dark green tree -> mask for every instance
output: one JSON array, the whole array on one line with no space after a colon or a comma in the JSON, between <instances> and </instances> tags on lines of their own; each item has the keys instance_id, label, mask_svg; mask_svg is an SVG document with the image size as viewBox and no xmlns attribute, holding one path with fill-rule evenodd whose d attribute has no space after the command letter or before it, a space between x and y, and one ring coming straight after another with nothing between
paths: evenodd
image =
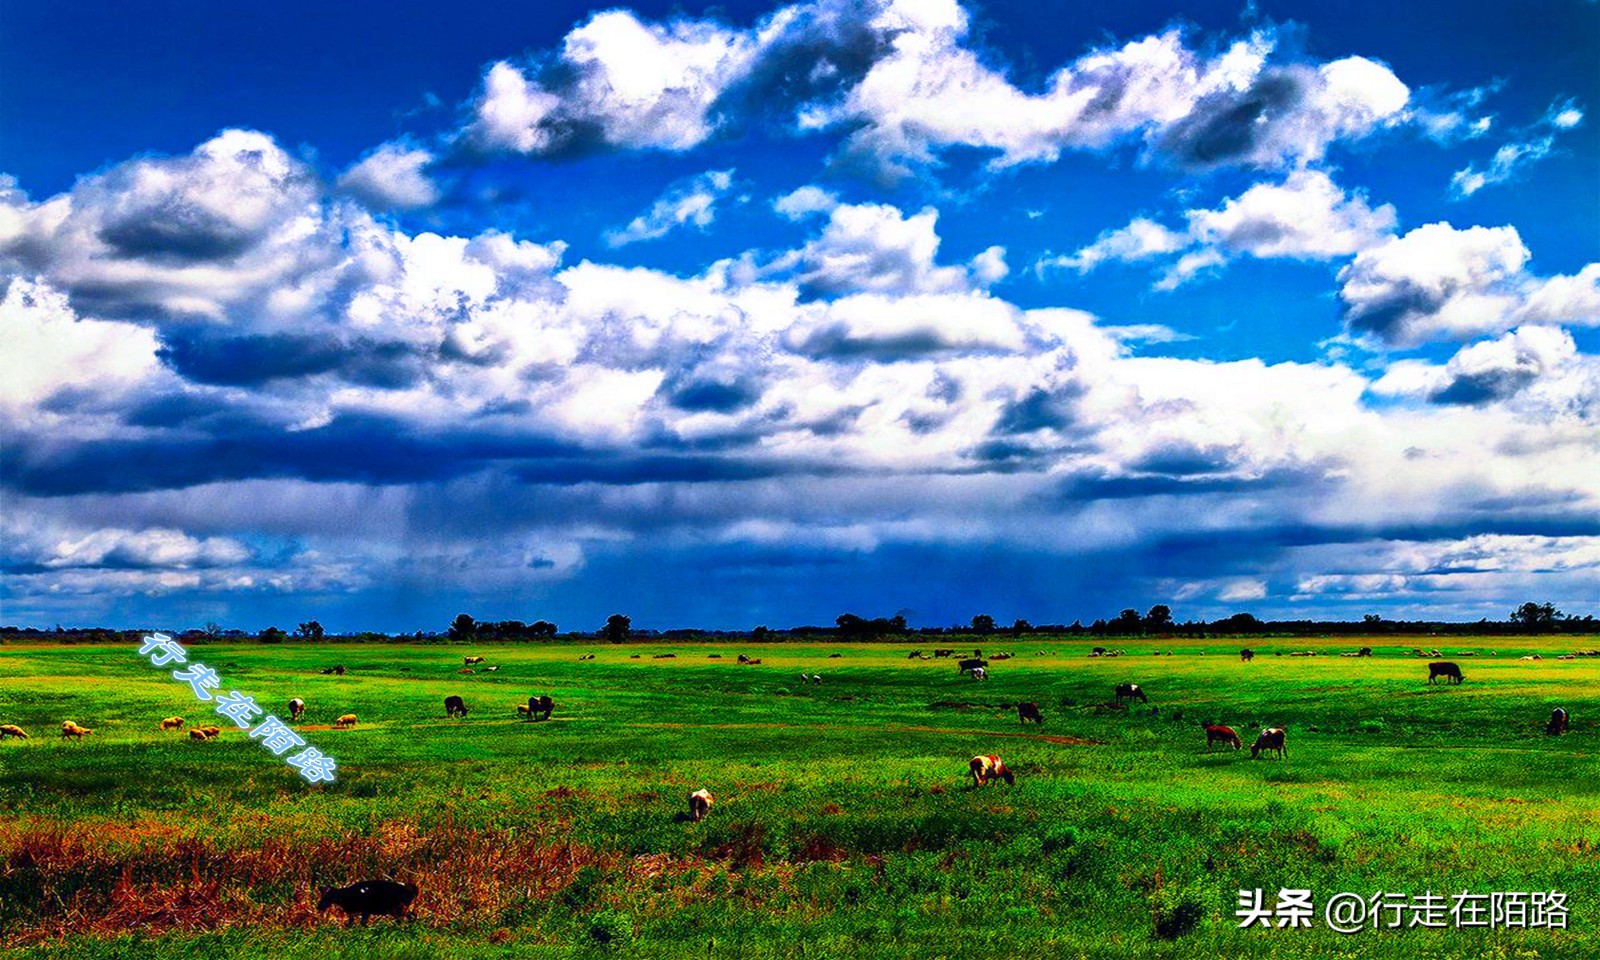
<instances>
[{"instance_id":1,"label":"dark green tree","mask_svg":"<svg viewBox=\"0 0 1600 960\"><path fill-rule=\"evenodd\" d=\"M471 641L476 637L478 625L474 618L465 613L460 613L452 622L447 632L448 638L453 641Z\"/></svg>"},{"instance_id":2,"label":"dark green tree","mask_svg":"<svg viewBox=\"0 0 1600 960\"><path fill-rule=\"evenodd\" d=\"M992 633L996 627L996 622L993 616L986 614L981 614L973 617L971 621L971 628L974 633L983 634Z\"/></svg>"},{"instance_id":3,"label":"dark green tree","mask_svg":"<svg viewBox=\"0 0 1600 960\"><path fill-rule=\"evenodd\" d=\"M259 634L259 642L269 644L278 644L283 643L287 636L284 631L274 626L270 626Z\"/></svg>"},{"instance_id":4,"label":"dark green tree","mask_svg":"<svg viewBox=\"0 0 1600 960\"><path fill-rule=\"evenodd\" d=\"M622 643L628 638L631 627L631 619L627 616L620 614L613 614L607 620L602 632L603 637L613 643Z\"/></svg>"},{"instance_id":5,"label":"dark green tree","mask_svg":"<svg viewBox=\"0 0 1600 960\"><path fill-rule=\"evenodd\" d=\"M323 640L325 636L325 630L318 621L314 620L299 624L294 634L296 638L316 642Z\"/></svg>"}]
</instances>

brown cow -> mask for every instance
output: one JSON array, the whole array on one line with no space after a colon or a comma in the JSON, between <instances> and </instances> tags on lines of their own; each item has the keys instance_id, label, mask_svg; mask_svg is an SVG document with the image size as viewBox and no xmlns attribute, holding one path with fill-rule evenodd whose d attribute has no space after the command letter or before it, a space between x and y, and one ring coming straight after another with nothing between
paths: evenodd
<instances>
[{"instance_id":1,"label":"brown cow","mask_svg":"<svg viewBox=\"0 0 1600 960\"><path fill-rule=\"evenodd\" d=\"M706 789L702 788L688 794L687 798L690 811L690 819L697 822L707 816L714 802L714 796Z\"/></svg>"},{"instance_id":2,"label":"brown cow","mask_svg":"<svg viewBox=\"0 0 1600 960\"><path fill-rule=\"evenodd\" d=\"M486 657L482 656L463 656L464 666L471 666L485 662Z\"/></svg>"},{"instance_id":3,"label":"brown cow","mask_svg":"<svg viewBox=\"0 0 1600 960\"><path fill-rule=\"evenodd\" d=\"M205 726L207 727L195 728L190 731L192 737L194 733L199 733L207 739L219 737L222 728L215 726Z\"/></svg>"},{"instance_id":4,"label":"brown cow","mask_svg":"<svg viewBox=\"0 0 1600 960\"><path fill-rule=\"evenodd\" d=\"M1204 727L1207 742L1205 748L1209 751L1214 743L1230 744L1236 750L1241 749L1242 743L1237 733L1232 729L1223 725L1208 725Z\"/></svg>"},{"instance_id":5,"label":"brown cow","mask_svg":"<svg viewBox=\"0 0 1600 960\"><path fill-rule=\"evenodd\" d=\"M84 735L93 733L92 729L82 727L72 721L68 720L63 723L61 736L65 738L69 737L81 740Z\"/></svg>"},{"instance_id":6,"label":"brown cow","mask_svg":"<svg viewBox=\"0 0 1600 960\"><path fill-rule=\"evenodd\" d=\"M173 716L164 719L159 723L158 727L161 731L176 730L181 729L185 722L184 718L177 716Z\"/></svg>"},{"instance_id":7,"label":"brown cow","mask_svg":"<svg viewBox=\"0 0 1600 960\"><path fill-rule=\"evenodd\" d=\"M1262 752L1276 752L1280 759L1286 757L1286 731L1281 728L1268 728L1262 730L1251 749L1252 760Z\"/></svg>"},{"instance_id":8,"label":"brown cow","mask_svg":"<svg viewBox=\"0 0 1600 960\"><path fill-rule=\"evenodd\" d=\"M1022 702L1017 705L1019 722L1024 724L1030 720L1041 726L1044 721L1037 702Z\"/></svg>"},{"instance_id":9,"label":"brown cow","mask_svg":"<svg viewBox=\"0 0 1600 960\"><path fill-rule=\"evenodd\" d=\"M336 728L346 728L355 726L357 723L357 716L352 713L340 716L333 725Z\"/></svg>"},{"instance_id":10,"label":"brown cow","mask_svg":"<svg viewBox=\"0 0 1600 960\"><path fill-rule=\"evenodd\" d=\"M28 736L24 730L18 726L9 724L5 725L0 725L0 740L10 737L14 737L20 739L28 739Z\"/></svg>"},{"instance_id":11,"label":"brown cow","mask_svg":"<svg viewBox=\"0 0 1600 960\"><path fill-rule=\"evenodd\" d=\"M969 771L974 781L974 788L985 786L992 779L1003 779L1010 785L1014 785L1014 776L997 755L980 755L972 758L969 762Z\"/></svg>"}]
</instances>

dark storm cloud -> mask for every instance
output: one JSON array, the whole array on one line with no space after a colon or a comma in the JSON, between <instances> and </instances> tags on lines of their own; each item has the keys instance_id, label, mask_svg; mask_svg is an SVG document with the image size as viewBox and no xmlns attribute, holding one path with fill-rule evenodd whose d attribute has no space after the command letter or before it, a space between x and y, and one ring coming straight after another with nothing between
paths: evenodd
<instances>
[{"instance_id":1,"label":"dark storm cloud","mask_svg":"<svg viewBox=\"0 0 1600 960\"><path fill-rule=\"evenodd\" d=\"M230 386L257 386L273 380L303 377L335 372L352 383L387 389L401 389L421 380L425 364L408 345L393 343L348 342L330 334L282 334L228 336L168 334L157 356L185 378L197 383Z\"/></svg>"},{"instance_id":2,"label":"dark storm cloud","mask_svg":"<svg viewBox=\"0 0 1600 960\"><path fill-rule=\"evenodd\" d=\"M375 417L344 416L321 428L291 431L243 418L226 434L106 440L87 445L62 446L43 436L12 437L8 454L0 464L0 477L6 485L40 496L178 489L211 482L260 478L290 478L329 482L344 481L383 485L441 481L466 474L498 462L532 460L549 456L579 457L584 451L572 444L551 439L459 433L424 434L399 421Z\"/></svg>"},{"instance_id":3,"label":"dark storm cloud","mask_svg":"<svg viewBox=\"0 0 1600 960\"><path fill-rule=\"evenodd\" d=\"M1215 448L1202 449L1188 444L1175 443L1156 446L1128 464L1130 471L1181 477L1186 477L1201 474L1221 473L1231 469L1234 451Z\"/></svg>"}]
</instances>

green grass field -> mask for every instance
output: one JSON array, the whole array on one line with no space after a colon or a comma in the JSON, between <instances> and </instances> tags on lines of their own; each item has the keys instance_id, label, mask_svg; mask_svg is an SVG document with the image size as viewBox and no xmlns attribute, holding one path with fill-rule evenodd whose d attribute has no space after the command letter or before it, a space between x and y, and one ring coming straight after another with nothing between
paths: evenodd
<instances>
[{"instance_id":1,"label":"green grass field","mask_svg":"<svg viewBox=\"0 0 1600 960\"><path fill-rule=\"evenodd\" d=\"M32 738L0 742L0 946L21 956L306 958L632 955L701 957L832 956L1600 958L1600 659L1556 660L1554 654L1597 646L1595 638L1454 639L1436 644L1464 665L1465 684L1430 687L1408 640L1259 640L1254 663L1239 663L1237 641L1206 641L1126 642L1124 658L1089 659L1087 641L989 639L985 649L1014 651L985 684L958 677L953 660L907 661L908 644L555 644L527 646L217 645L190 649L225 682L287 718L287 698L307 700L301 734L340 763L337 783L313 787L130 647L0 645L0 723L20 724ZM1321 905L1334 892L1559 891L1569 894L1569 930L1379 929L1344 936L1324 928ZM388 874L420 885L414 920L347 928L339 911L316 913L317 888ZM1237 930L1238 889L1310 888L1319 904L1313 930ZM996 752L1017 772L1017 783L970 790L966 760ZM1268 723L1290 730L1286 761L1249 758L1251 734ZM154 728L168 714L225 727L220 741L198 743ZM1214 719L1239 729L1247 750L1206 752L1199 723ZM1111 706L1113 684L1140 682L1161 714ZM513 706L545 692L558 702L551 722L519 722ZM704 785L718 798L705 822L683 822L684 794ZM1558 704L1573 715L1569 736L1546 737L1543 723ZM1038 700L1047 724L1022 728L1010 703ZM484 654L500 671L459 677L463 653ZM445 720L443 697L464 696L470 718ZM58 737L67 718L96 731L80 743ZM360 716L354 730L327 729L344 712ZM1311 648L1327 655L1294 659L1271 652ZM1373 659L1336 656L1370 642ZM336 662L351 669L344 678L317 674ZM799 672L822 673L822 685L801 685Z\"/></svg>"}]
</instances>

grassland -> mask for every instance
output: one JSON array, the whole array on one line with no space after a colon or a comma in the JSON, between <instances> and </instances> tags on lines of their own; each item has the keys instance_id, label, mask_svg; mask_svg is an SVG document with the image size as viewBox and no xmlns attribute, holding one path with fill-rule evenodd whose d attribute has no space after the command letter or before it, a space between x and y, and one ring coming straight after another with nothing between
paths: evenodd
<instances>
[{"instance_id":1,"label":"grassland","mask_svg":"<svg viewBox=\"0 0 1600 960\"><path fill-rule=\"evenodd\" d=\"M1555 661L1553 654L1597 645L1595 639L1454 639L1468 682L1430 688L1408 641L1264 641L1255 663L1239 663L1235 641L1186 641L1123 644L1125 658L1089 659L1087 642L987 640L985 647L1015 651L983 684L960 678L950 660L907 661L905 645L555 644L527 646L204 646L193 650L226 684L278 710L293 695L308 701L301 733L340 762L338 782L314 787L225 721L221 741L200 743L154 729L162 716L206 717L188 689L126 647L0 645L0 722L22 725L33 737L0 745L0 947L25 957L263 957L284 958L643 955L713 957L827 956L1600 958L1600 660ZM1559 890L1570 894L1568 931L1378 930L1347 936L1316 930L1238 930L1232 914L1239 888L1364 892ZM388 874L420 884L415 920L352 928L315 909L317 887ZM1286 762L1205 750L1199 721L1290 729ZM967 788L965 760L978 753L999 753L1019 775L1015 787ZM1109 705L1113 684L1142 683L1161 714ZM718 799L706 822L682 822L683 794L706 785ZM513 706L535 692L556 697L553 721L519 722ZM1009 703L1040 701L1047 725L1021 729ZM1558 704L1574 717L1568 737L1545 737L1542 724ZM500 671L459 677L462 653L485 654ZM96 729L80 744L56 736L64 718ZM464 695L471 718L445 720L443 697ZM326 729L350 710L362 719L353 731ZM1309 647L1329 655L1293 659L1271 653ZM1373 659L1331 655L1371 643ZM336 662L351 668L344 678L316 672ZM739 651L761 657L761 666L736 665Z\"/></svg>"}]
</instances>

